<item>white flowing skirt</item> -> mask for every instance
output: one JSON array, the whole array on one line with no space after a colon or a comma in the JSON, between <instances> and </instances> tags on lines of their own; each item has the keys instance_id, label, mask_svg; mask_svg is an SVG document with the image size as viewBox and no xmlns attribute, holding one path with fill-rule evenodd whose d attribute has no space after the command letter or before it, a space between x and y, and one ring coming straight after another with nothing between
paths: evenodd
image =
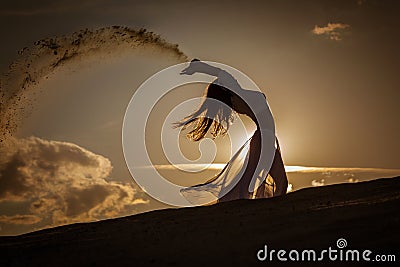
<instances>
[{"instance_id":1,"label":"white flowing skirt","mask_svg":"<svg viewBox=\"0 0 400 267\"><path fill-rule=\"evenodd\" d=\"M205 183L181 189L181 193L188 201L194 205L206 205L215 203L235 187L235 186L242 178L248 164L250 153L250 144L253 137L245 142L242 146L235 154L220 173ZM272 197L274 185L272 178L268 174L271 164L265 162L268 167L268 170L263 170L266 172L261 185L257 184L257 188L264 186L263 190L251 192L252 198L256 197L259 198ZM272 159L267 160L272 162L275 151L273 152Z\"/></svg>"}]
</instances>

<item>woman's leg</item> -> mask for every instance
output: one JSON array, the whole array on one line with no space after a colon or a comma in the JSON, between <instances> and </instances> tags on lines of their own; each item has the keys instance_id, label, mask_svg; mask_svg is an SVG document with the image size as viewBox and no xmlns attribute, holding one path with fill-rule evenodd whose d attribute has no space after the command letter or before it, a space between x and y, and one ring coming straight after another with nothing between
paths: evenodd
<instances>
[{"instance_id":1,"label":"woman's leg","mask_svg":"<svg viewBox=\"0 0 400 267\"><path fill-rule=\"evenodd\" d=\"M280 150L278 144L273 162L273 163L269 172L275 183L276 187L274 194L274 196L277 196L286 194L287 189L288 185L288 182L283 162Z\"/></svg>"},{"instance_id":2,"label":"woman's leg","mask_svg":"<svg viewBox=\"0 0 400 267\"><path fill-rule=\"evenodd\" d=\"M219 199L219 203L220 202L228 201L236 199L248 199L252 198L252 193L248 192L249 185L257 166L260 155L261 139L261 135L259 130L257 130L252 137L250 144L249 157L247 165L245 170L241 178L231 191L229 191L226 195Z\"/></svg>"}]
</instances>

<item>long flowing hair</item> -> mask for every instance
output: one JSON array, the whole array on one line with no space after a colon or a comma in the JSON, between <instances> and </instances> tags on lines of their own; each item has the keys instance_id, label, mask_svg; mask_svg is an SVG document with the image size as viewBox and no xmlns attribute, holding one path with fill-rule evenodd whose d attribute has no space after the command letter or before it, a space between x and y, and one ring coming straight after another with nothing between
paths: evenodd
<instances>
[{"instance_id":1,"label":"long flowing hair","mask_svg":"<svg viewBox=\"0 0 400 267\"><path fill-rule=\"evenodd\" d=\"M193 126L193 128L187 135L188 138L194 141L198 141L204 138L209 131L214 139L218 136L226 134L235 117L235 113L233 109L232 98L233 92L226 88L215 83L212 83L207 86L201 103L197 110L180 121L174 123L174 128L183 127L184 130L189 126Z\"/></svg>"}]
</instances>

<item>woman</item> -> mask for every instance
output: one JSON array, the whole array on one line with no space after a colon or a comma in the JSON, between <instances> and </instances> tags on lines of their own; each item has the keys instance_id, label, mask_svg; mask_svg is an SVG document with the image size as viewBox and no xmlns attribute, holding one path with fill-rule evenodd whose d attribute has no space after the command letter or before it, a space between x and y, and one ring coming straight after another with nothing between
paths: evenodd
<instances>
[{"instance_id":1,"label":"woman","mask_svg":"<svg viewBox=\"0 0 400 267\"><path fill-rule=\"evenodd\" d=\"M182 127L193 126L193 128L187 135L192 141L198 141L204 138L208 132L214 137L225 134L234 117L232 111L246 115L251 118L257 127L253 135L238 151L219 174L205 183L183 189L181 193L193 204L198 199L203 198L200 202L212 202L213 195L220 202L239 199L262 198L286 194L288 183L277 139L276 140L273 118L263 93L256 91L243 89L232 75L221 69L195 59L180 73L190 75L194 73L203 73L217 77L206 89L202 102L195 112L176 123L175 127Z\"/></svg>"}]
</instances>

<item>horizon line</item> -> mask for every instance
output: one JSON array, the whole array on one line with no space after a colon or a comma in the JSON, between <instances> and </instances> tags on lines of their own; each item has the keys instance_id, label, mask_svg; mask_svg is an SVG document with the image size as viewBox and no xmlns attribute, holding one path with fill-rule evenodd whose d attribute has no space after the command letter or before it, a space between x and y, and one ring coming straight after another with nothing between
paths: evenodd
<instances>
[{"instance_id":1,"label":"horizon line","mask_svg":"<svg viewBox=\"0 0 400 267\"><path fill-rule=\"evenodd\" d=\"M294 172L314 172L334 170L337 171L377 171L394 172L398 172L400 175L400 169L390 168L361 167L318 167L312 166L290 165L285 165L285 171L289 173ZM226 163L182 163L180 164L156 164L148 166L141 166L138 168L143 168L145 169L154 167L154 168L162 170L170 170L183 169L192 171L201 170L221 170L225 167Z\"/></svg>"}]
</instances>

